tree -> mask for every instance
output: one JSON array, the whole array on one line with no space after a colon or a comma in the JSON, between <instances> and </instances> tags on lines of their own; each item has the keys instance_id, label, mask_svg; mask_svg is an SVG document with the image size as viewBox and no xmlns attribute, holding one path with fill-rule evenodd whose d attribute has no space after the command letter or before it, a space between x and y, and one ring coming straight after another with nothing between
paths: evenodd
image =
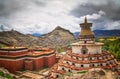
<instances>
[{"instance_id":1,"label":"tree","mask_svg":"<svg viewBox=\"0 0 120 79\"><path fill-rule=\"evenodd\" d=\"M104 43L103 50L106 50L111 52L115 57L115 58L119 60L120 58L120 48L119 50L120 44L120 40L118 39L113 41L106 40L102 41Z\"/></svg>"}]
</instances>

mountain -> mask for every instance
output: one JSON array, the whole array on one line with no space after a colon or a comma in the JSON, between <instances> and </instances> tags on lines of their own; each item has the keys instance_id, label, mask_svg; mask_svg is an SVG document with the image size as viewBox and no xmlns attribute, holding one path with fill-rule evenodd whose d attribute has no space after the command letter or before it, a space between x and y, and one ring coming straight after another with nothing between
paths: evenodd
<instances>
[{"instance_id":1,"label":"mountain","mask_svg":"<svg viewBox=\"0 0 120 79\"><path fill-rule=\"evenodd\" d=\"M25 35L17 31L13 30L9 31L6 31L0 32L0 42L7 45L12 46L14 45L19 46L28 46L28 47L32 45L33 43L36 44L38 44L36 42L39 38L31 36L32 35Z\"/></svg>"},{"instance_id":2,"label":"mountain","mask_svg":"<svg viewBox=\"0 0 120 79\"><path fill-rule=\"evenodd\" d=\"M98 37L107 37L116 36L120 36L120 30L94 30L95 36Z\"/></svg>"},{"instance_id":3,"label":"mountain","mask_svg":"<svg viewBox=\"0 0 120 79\"><path fill-rule=\"evenodd\" d=\"M44 38L43 42L46 47L47 45L51 47L67 46L65 45L70 44L73 40L74 42L74 36L70 31L60 27L59 25L58 27L57 27L51 32L47 34L42 38Z\"/></svg>"},{"instance_id":4,"label":"mountain","mask_svg":"<svg viewBox=\"0 0 120 79\"><path fill-rule=\"evenodd\" d=\"M70 42L74 40L74 36L71 32L60 27L56 27L53 31L49 33L44 35L45 36L40 37L36 37L29 34L25 35L21 33L18 33L20 32L14 30L8 31L6 31L0 32L0 43L3 44L7 45L8 46L14 46L12 45L21 46L25 46L29 47L40 46L49 47L53 48L61 46L65 46L70 43Z\"/></svg>"},{"instance_id":5,"label":"mountain","mask_svg":"<svg viewBox=\"0 0 120 79\"><path fill-rule=\"evenodd\" d=\"M60 27L61 26L57 26L53 31L45 35L46 36L48 36L46 37L53 35L51 36L56 35L57 36L58 34L61 38L65 39L69 39L67 40L71 39L70 40L72 39L72 41L74 37L73 33L70 32L70 31Z\"/></svg>"},{"instance_id":6,"label":"mountain","mask_svg":"<svg viewBox=\"0 0 120 79\"><path fill-rule=\"evenodd\" d=\"M0 47L2 43L3 44L9 46L14 46L12 45L21 46L25 46L30 47L41 46L53 48L61 46L65 46L71 43L76 39L78 38L79 34L79 32L76 32L73 34L68 30L65 29L60 27L61 26L59 26L54 29L54 30L47 34L38 36L37 37L30 34L25 35L19 32L14 30L8 31L6 31L0 32ZM94 30L95 36L98 37L103 37L116 36L120 36L120 30Z\"/></svg>"},{"instance_id":7,"label":"mountain","mask_svg":"<svg viewBox=\"0 0 120 79\"><path fill-rule=\"evenodd\" d=\"M95 37L109 37L116 36L120 36L120 30L95 30L93 31L95 35ZM79 34L79 32L75 32L74 34L75 38L78 38Z\"/></svg>"},{"instance_id":8,"label":"mountain","mask_svg":"<svg viewBox=\"0 0 120 79\"><path fill-rule=\"evenodd\" d=\"M79 32L75 32L73 33L75 38L76 40L79 36Z\"/></svg>"}]
</instances>

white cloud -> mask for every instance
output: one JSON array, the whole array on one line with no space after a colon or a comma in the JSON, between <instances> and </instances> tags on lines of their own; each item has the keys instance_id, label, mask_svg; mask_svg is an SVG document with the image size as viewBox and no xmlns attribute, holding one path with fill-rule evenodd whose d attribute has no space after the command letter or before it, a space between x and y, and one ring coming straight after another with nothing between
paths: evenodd
<instances>
[{"instance_id":1,"label":"white cloud","mask_svg":"<svg viewBox=\"0 0 120 79\"><path fill-rule=\"evenodd\" d=\"M68 29L72 32L79 31L79 23L83 22L84 18L84 16L82 16L79 18L78 18L74 16L69 14L70 11L78 5L81 4L83 5L84 4L87 2L89 2L89 0L49 0L51 1L47 0L46 1L44 0L12 0L15 1L18 5L20 9L21 7L21 9L15 12L11 12L13 13L8 17L1 17L0 22L2 24L4 24L9 27L6 28L12 29L12 28L23 33L32 33L36 32L43 33L47 33L51 31L57 26L62 26L64 28ZM100 18L105 15L107 15L101 9L98 13L94 13L91 15L85 15L87 16L89 20L95 20ZM93 0L93 3L97 4L99 3L95 3Z\"/></svg>"},{"instance_id":2,"label":"white cloud","mask_svg":"<svg viewBox=\"0 0 120 79\"><path fill-rule=\"evenodd\" d=\"M110 21L108 22L103 26L107 27L105 28L109 30L112 29L120 29L120 21Z\"/></svg>"},{"instance_id":3,"label":"white cloud","mask_svg":"<svg viewBox=\"0 0 120 79\"><path fill-rule=\"evenodd\" d=\"M68 29L73 32L76 31L78 31L78 29L74 28L72 27L77 27L77 28L79 27L79 23L77 26L76 22L78 22L79 18L69 15L69 12L76 3L72 2L72 0L68 2L66 1L62 1L54 0L56 1L52 1L47 4L45 5L47 6L41 7L31 3L30 2L25 5L27 6L24 10L16 12L14 15L13 15L9 17L13 19L8 19L7 22L9 25L10 23L12 27L10 28L14 28L16 30L20 31L24 33L28 33L32 32L33 34L33 32L46 33L51 31L57 26L62 26L64 28ZM37 24L37 28L36 26Z\"/></svg>"},{"instance_id":4,"label":"white cloud","mask_svg":"<svg viewBox=\"0 0 120 79\"><path fill-rule=\"evenodd\" d=\"M91 15L86 15L87 18L93 20L99 19L100 18L105 15L105 12L104 12L100 10L98 13L94 13ZM84 19L85 16L81 16L83 17L79 17L82 19Z\"/></svg>"}]
</instances>

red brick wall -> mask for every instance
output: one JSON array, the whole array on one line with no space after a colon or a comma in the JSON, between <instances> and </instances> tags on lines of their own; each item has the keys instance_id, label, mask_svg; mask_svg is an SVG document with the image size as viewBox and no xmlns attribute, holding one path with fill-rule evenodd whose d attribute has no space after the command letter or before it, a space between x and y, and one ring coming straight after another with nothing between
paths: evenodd
<instances>
[{"instance_id":1,"label":"red brick wall","mask_svg":"<svg viewBox=\"0 0 120 79\"><path fill-rule=\"evenodd\" d=\"M48 67L52 67L55 63L55 57L56 59L55 55L51 55L53 56L46 57L45 61L46 59L46 63L45 63Z\"/></svg>"},{"instance_id":2,"label":"red brick wall","mask_svg":"<svg viewBox=\"0 0 120 79\"><path fill-rule=\"evenodd\" d=\"M5 67L3 68L9 69L7 70L13 73L15 73L15 71L19 71L24 67L23 62L23 60L14 61L8 60L0 60L0 67Z\"/></svg>"},{"instance_id":3,"label":"red brick wall","mask_svg":"<svg viewBox=\"0 0 120 79\"><path fill-rule=\"evenodd\" d=\"M26 60L24 61L25 69L26 70L31 70L32 72L33 68L33 61L31 60Z\"/></svg>"},{"instance_id":4,"label":"red brick wall","mask_svg":"<svg viewBox=\"0 0 120 79\"><path fill-rule=\"evenodd\" d=\"M38 59L34 59L33 61L35 62L33 62L34 70L38 70L42 69L42 68L44 65L44 58L42 57Z\"/></svg>"},{"instance_id":5,"label":"red brick wall","mask_svg":"<svg viewBox=\"0 0 120 79\"><path fill-rule=\"evenodd\" d=\"M44 66L51 67L56 63L55 58L56 58L55 55L52 55L47 57L43 57L37 58L36 56L36 59L29 59L33 62L29 62L27 63L26 64L25 59L21 60L23 59L14 61L10 60L0 60L0 67L3 67L9 70L10 72L15 73L15 71L19 71L23 69L32 70L39 70L43 68Z\"/></svg>"},{"instance_id":6,"label":"red brick wall","mask_svg":"<svg viewBox=\"0 0 120 79\"><path fill-rule=\"evenodd\" d=\"M8 55L8 53L2 52L0 52L0 55Z\"/></svg>"},{"instance_id":7,"label":"red brick wall","mask_svg":"<svg viewBox=\"0 0 120 79\"><path fill-rule=\"evenodd\" d=\"M48 61L47 57L44 57L44 66L47 67L48 67L48 62L46 61Z\"/></svg>"}]
</instances>

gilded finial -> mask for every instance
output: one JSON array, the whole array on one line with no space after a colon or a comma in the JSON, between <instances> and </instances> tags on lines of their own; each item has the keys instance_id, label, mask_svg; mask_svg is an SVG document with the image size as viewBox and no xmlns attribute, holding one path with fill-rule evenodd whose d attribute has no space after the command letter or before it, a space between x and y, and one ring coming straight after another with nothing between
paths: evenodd
<instances>
[{"instance_id":1,"label":"gilded finial","mask_svg":"<svg viewBox=\"0 0 120 79\"><path fill-rule=\"evenodd\" d=\"M84 22L87 23L87 17L85 17Z\"/></svg>"}]
</instances>

